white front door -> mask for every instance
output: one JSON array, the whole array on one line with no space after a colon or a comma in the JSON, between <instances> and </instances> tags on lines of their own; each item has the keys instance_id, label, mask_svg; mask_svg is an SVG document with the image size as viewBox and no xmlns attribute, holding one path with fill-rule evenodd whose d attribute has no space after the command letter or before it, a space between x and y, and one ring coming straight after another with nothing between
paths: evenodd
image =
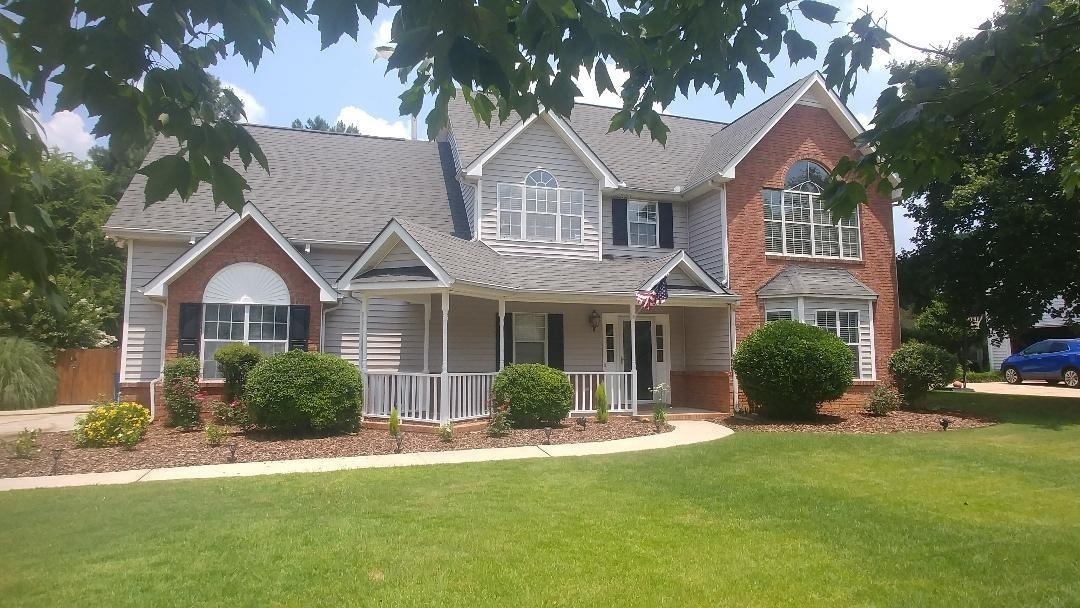
<instances>
[{"instance_id":1,"label":"white front door","mask_svg":"<svg viewBox=\"0 0 1080 608\"><path fill-rule=\"evenodd\" d=\"M669 326L668 315L636 315L636 327L631 327L630 315L612 314L605 314L602 319L604 348L604 370L611 372L631 371L633 354L630 347L636 347L638 374L638 401L653 401L653 388L662 384L669 384L670 377Z\"/></svg>"}]
</instances>

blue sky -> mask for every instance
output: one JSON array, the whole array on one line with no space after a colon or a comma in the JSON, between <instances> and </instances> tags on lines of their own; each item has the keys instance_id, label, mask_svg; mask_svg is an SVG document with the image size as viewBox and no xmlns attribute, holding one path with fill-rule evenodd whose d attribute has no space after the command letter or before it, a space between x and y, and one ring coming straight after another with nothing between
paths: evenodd
<instances>
[{"instance_id":1,"label":"blue sky","mask_svg":"<svg viewBox=\"0 0 1080 608\"><path fill-rule=\"evenodd\" d=\"M375 135L408 137L408 120L397 116L398 96L405 88L393 73L384 75L384 63L374 60L374 46L389 42L389 14L381 14L373 24L362 23L357 42L347 38L326 50L320 52L319 33L312 24L292 23L277 31L277 53L266 55L256 71L236 57L211 69L246 102L250 122L286 126L295 118L307 118L319 114L332 122L339 119L356 125L362 132ZM998 3L994 0L839 0L842 19L853 19L865 7L886 18L891 31L907 41L922 45L939 44L968 33L990 16ZM783 52L770 66L775 75L764 92L750 84L745 95L730 107L723 99L706 90L686 98L677 98L667 109L667 113L730 121L820 65L829 41L842 31L840 24L833 29L818 23L799 29L804 36L818 44L820 57L791 66ZM50 98L41 116L50 144L83 157L93 142L85 112L51 114ZM859 87L847 105L865 125L873 113L874 101L886 83L888 57L876 58L873 71L860 77ZM898 250L908 245L915 226L898 209L895 215ZM616 105L617 99L598 99L587 77L579 82L587 101ZM918 57L913 52L898 48L894 54L903 59Z\"/></svg>"}]
</instances>

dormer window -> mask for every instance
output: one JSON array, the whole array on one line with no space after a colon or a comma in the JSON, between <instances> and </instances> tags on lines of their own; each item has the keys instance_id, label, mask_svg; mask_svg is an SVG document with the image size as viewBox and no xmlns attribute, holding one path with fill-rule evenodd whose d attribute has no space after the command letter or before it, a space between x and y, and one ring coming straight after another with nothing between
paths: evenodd
<instances>
[{"instance_id":1,"label":"dormer window","mask_svg":"<svg viewBox=\"0 0 1080 608\"><path fill-rule=\"evenodd\" d=\"M852 259L861 259L861 242L858 209L836 222L820 199L828 178L828 172L821 166L810 161L800 161L791 168L786 176L783 190L764 190L765 247L767 253L809 257Z\"/></svg>"},{"instance_id":2,"label":"dormer window","mask_svg":"<svg viewBox=\"0 0 1080 608\"><path fill-rule=\"evenodd\" d=\"M627 227L628 245L636 247L659 247L659 227L657 203L651 202L627 201Z\"/></svg>"},{"instance_id":3,"label":"dormer window","mask_svg":"<svg viewBox=\"0 0 1080 608\"><path fill-rule=\"evenodd\" d=\"M499 231L499 239L568 243L576 244L582 242L582 228L584 216L584 190L560 188L554 175L545 169L538 169L528 173L520 184L502 183L497 184Z\"/></svg>"}]
</instances>

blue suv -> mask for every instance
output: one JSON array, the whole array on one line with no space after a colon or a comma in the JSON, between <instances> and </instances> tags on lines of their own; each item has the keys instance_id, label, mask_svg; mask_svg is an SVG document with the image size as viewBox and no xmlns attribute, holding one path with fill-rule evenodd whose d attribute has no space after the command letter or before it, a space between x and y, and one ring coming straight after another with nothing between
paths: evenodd
<instances>
[{"instance_id":1,"label":"blue suv","mask_svg":"<svg viewBox=\"0 0 1080 608\"><path fill-rule=\"evenodd\" d=\"M1080 339L1052 339L1038 342L1007 358L1002 362L1001 371L1008 384L1018 384L1026 380L1044 380L1052 385L1063 381L1068 387L1077 388L1080 384Z\"/></svg>"}]
</instances>

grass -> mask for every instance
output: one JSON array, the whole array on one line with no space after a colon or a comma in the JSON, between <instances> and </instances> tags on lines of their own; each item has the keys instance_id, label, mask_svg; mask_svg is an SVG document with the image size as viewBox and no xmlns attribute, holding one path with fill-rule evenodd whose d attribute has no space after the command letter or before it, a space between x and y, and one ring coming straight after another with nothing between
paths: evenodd
<instances>
[{"instance_id":1,"label":"grass","mask_svg":"<svg viewBox=\"0 0 1080 608\"><path fill-rule=\"evenodd\" d=\"M929 407L973 409L999 417L1005 423L979 430L881 436L741 433L719 442L642 454L581 458L19 492L0 494L0 605L37 606L543 606L835 606L1080 605L1080 399L1026 398L964 393L931 395Z\"/></svg>"}]
</instances>

